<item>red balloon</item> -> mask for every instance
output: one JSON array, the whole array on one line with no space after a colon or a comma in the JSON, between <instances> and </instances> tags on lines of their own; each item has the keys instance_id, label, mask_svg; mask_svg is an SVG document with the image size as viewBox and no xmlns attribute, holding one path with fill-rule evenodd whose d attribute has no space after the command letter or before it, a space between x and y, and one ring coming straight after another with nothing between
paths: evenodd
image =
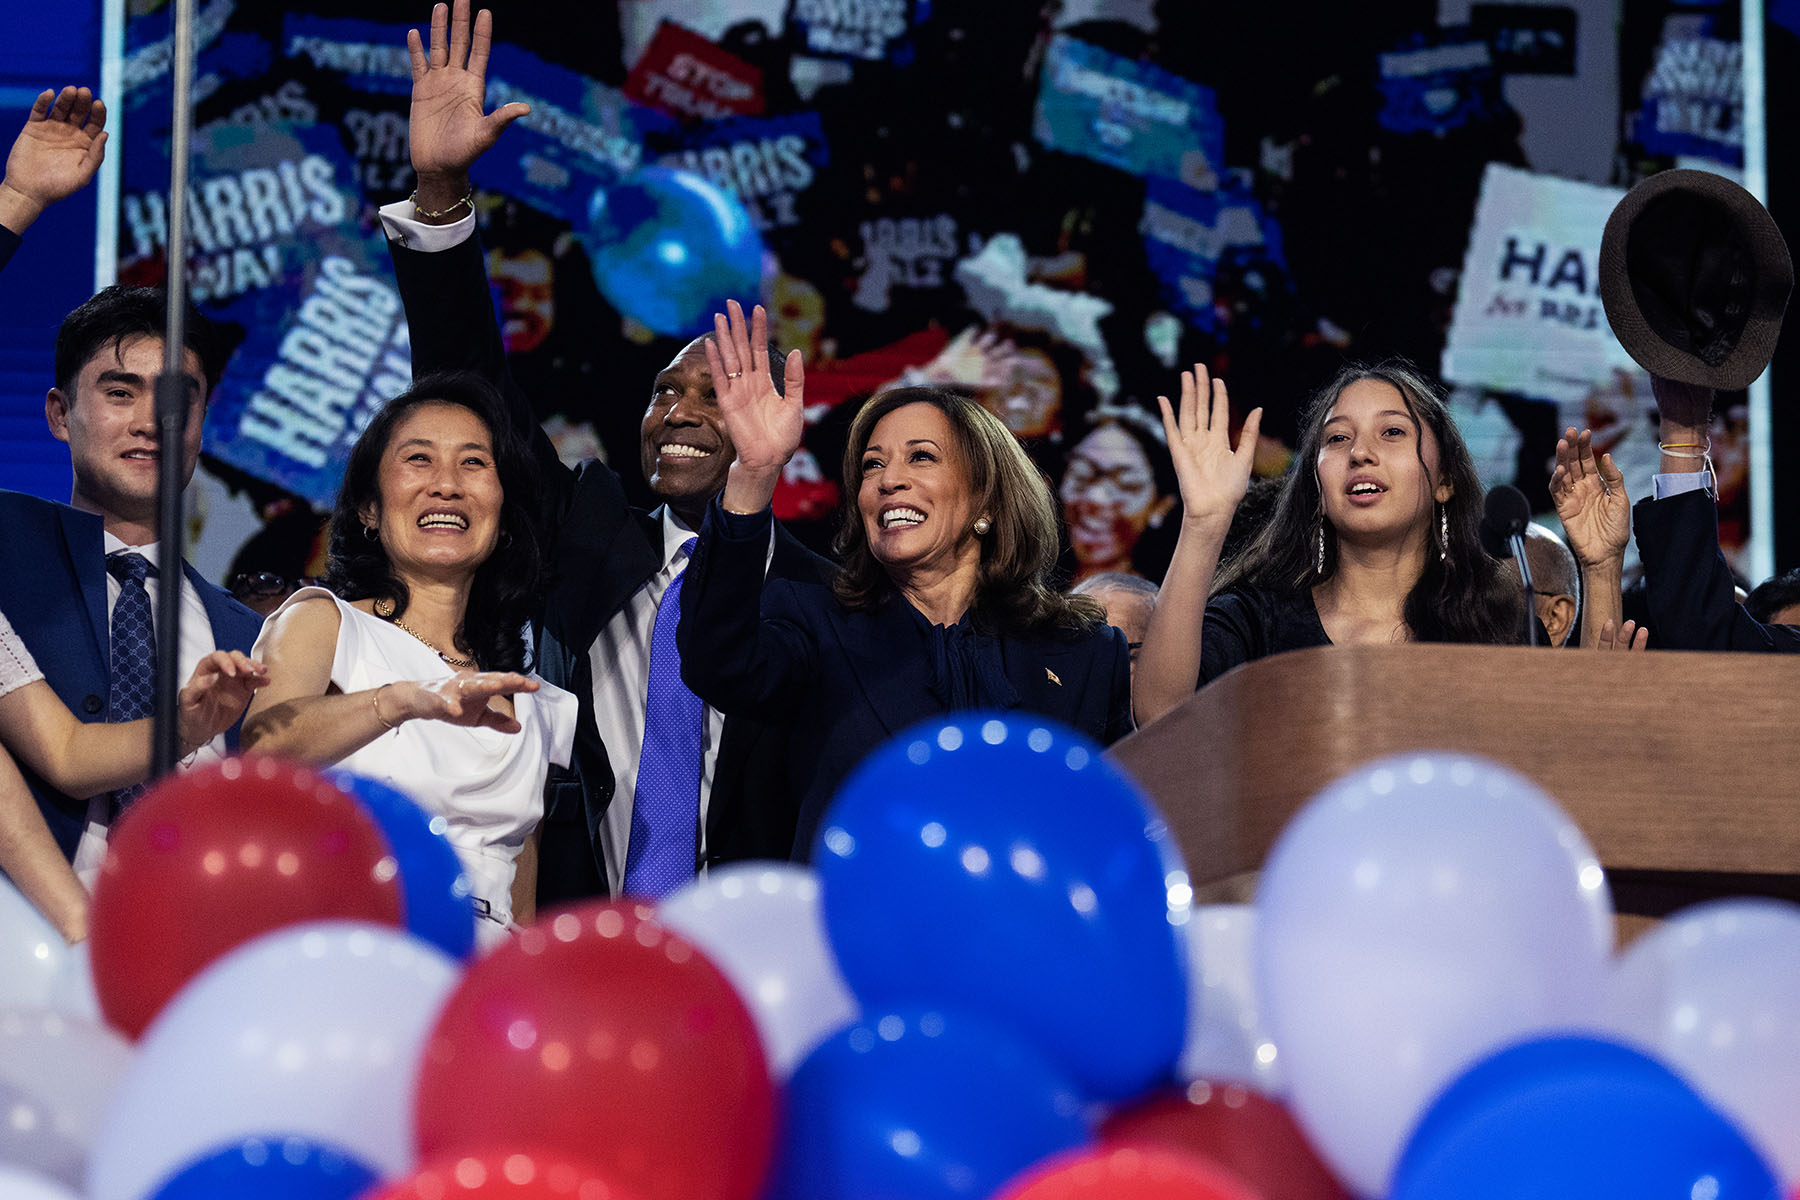
<instances>
[{"instance_id":1,"label":"red balloon","mask_svg":"<svg viewBox=\"0 0 1800 1200\"><path fill-rule=\"evenodd\" d=\"M551 916L472 964L452 993L424 1050L415 1106L421 1158L525 1144L545 1147L595 1163L646 1200L750 1200L760 1194L770 1160L775 1126L775 1093L753 1019L723 974L688 942L658 924L650 907L619 902L583 905Z\"/></svg>"},{"instance_id":2,"label":"red balloon","mask_svg":"<svg viewBox=\"0 0 1800 1200\"><path fill-rule=\"evenodd\" d=\"M147 791L113 826L91 906L91 963L102 1011L110 1024L135 1039L183 984L223 953L270 930L298 922L339 918L401 925L401 897L396 865L385 838L359 804L307 768L273 758L234 759L168 777Z\"/></svg>"},{"instance_id":3,"label":"red balloon","mask_svg":"<svg viewBox=\"0 0 1800 1200\"><path fill-rule=\"evenodd\" d=\"M1056 1156L1027 1171L1001 1191L994 1200L1263 1200L1260 1194L1222 1167L1182 1152L1158 1147L1126 1147L1104 1146Z\"/></svg>"},{"instance_id":4,"label":"red balloon","mask_svg":"<svg viewBox=\"0 0 1800 1200\"><path fill-rule=\"evenodd\" d=\"M1352 1200L1351 1194L1333 1177L1283 1106L1237 1084L1196 1082L1183 1091L1164 1093L1114 1114L1101 1128L1101 1139L1108 1145L1173 1148L1218 1163L1260 1191L1267 1200Z\"/></svg>"},{"instance_id":5,"label":"red balloon","mask_svg":"<svg viewBox=\"0 0 1800 1200\"><path fill-rule=\"evenodd\" d=\"M515 1152L447 1158L431 1163L402 1178L387 1181L360 1195L356 1200L634 1200L636 1195L602 1174L597 1168L553 1154Z\"/></svg>"}]
</instances>

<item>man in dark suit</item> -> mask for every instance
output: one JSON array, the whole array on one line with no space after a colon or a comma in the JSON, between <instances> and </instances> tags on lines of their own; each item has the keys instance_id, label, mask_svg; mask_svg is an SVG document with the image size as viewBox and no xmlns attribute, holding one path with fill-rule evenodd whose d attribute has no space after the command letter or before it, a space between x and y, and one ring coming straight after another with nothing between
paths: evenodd
<instances>
[{"instance_id":1,"label":"man in dark suit","mask_svg":"<svg viewBox=\"0 0 1800 1200\"><path fill-rule=\"evenodd\" d=\"M491 25L485 12L470 26L466 0L459 0L452 20L441 6L434 12L429 53L413 34L414 87L410 137L419 186L414 199L382 210L411 333L415 373L455 367L475 369L502 386L519 430L532 440L548 498L544 519L555 582L544 603L537 669L580 699L575 784L553 780L539 849L539 907L595 894L661 894L705 864L789 855L797 813L796 798L779 787L786 738L780 722L724 716L665 689L679 667L662 661L658 646L673 654L677 588L708 501L722 490L734 454L718 413L702 338L690 343L654 378L641 429L641 465L651 489L664 503L649 513L629 506L617 475L597 460L567 469L508 372L469 201L468 167L526 107L515 103L483 117L484 71ZM813 581L828 578L832 567L778 527L770 540L765 567L773 577ZM666 732L688 718L667 715L663 702L694 705L685 763L670 767Z\"/></svg>"},{"instance_id":2,"label":"man in dark suit","mask_svg":"<svg viewBox=\"0 0 1800 1200\"><path fill-rule=\"evenodd\" d=\"M70 505L0 490L0 605L63 704L85 721L128 720L147 715L156 588L146 586L161 562L155 529L157 464L161 453L154 417L154 382L162 367L166 296L158 289L110 287L69 314L56 336L55 385L46 395L45 414L53 436L68 444L74 480ZM72 193L91 178L104 150L104 106L73 88L41 96L9 158L0 194L0 264L42 208ZM134 790L88 798L64 795L21 764L51 839L35 828L22 844L47 858L52 844L80 875L91 878L103 855L107 827ZM261 620L183 563L183 614L178 673L187 679L200 659L215 649L250 650ZM223 364L210 327L190 312L183 363L192 402L181 458L184 484L197 464L205 402ZM215 756L226 751L225 738L198 753Z\"/></svg>"}]
</instances>

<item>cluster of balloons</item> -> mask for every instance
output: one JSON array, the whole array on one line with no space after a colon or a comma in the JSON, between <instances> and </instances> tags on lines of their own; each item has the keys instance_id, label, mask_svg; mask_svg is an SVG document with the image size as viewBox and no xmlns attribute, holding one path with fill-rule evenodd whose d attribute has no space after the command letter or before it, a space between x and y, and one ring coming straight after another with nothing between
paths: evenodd
<instances>
[{"instance_id":1,"label":"cluster of balloons","mask_svg":"<svg viewBox=\"0 0 1800 1200\"><path fill-rule=\"evenodd\" d=\"M549 1200L964 1200L1410 1200L1563 1195L1764 1200L1800 1182L1800 908L1765 900L1699 905L1614 956L1606 884L1590 846L1548 797L1510 770L1467 757L1421 754L1369 763L1316 796L1277 841L1252 906L1198 907L1167 827L1132 785L1077 734L1027 716L973 713L909 731L870 758L841 790L810 867L760 862L713 871L654 907L621 901L563 909L477 958L468 892L440 822L377 782L250 758L196 771L153 788L117 826L94 898L91 964L0 881L0 1195L28 1200Z\"/></svg>"}]
</instances>

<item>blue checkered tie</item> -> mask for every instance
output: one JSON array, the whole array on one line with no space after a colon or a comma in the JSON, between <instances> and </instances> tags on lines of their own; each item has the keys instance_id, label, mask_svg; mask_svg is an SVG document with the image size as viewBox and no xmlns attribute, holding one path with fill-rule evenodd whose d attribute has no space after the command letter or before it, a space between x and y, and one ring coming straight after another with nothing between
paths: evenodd
<instances>
[{"instance_id":1,"label":"blue checkered tie","mask_svg":"<svg viewBox=\"0 0 1800 1200\"><path fill-rule=\"evenodd\" d=\"M694 877L697 857L699 790L703 752L704 704L682 682L676 632L680 617L680 595L686 569L685 562L662 596L652 631L644 736L636 783L623 889L629 895L658 900ZM687 539L680 551L690 555L697 539Z\"/></svg>"},{"instance_id":2,"label":"blue checkered tie","mask_svg":"<svg viewBox=\"0 0 1800 1200\"><path fill-rule=\"evenodd\" d=\"M154 631L145 579L156 572L141 554L120 552L105 559L108 572L120 583L120 594L112 612L110 640L111 665L108 722L122 722L151 716L154 679ZM114 790L111 807L113 818L145 791L143 784Z\"/></svg>"}]
</instances>

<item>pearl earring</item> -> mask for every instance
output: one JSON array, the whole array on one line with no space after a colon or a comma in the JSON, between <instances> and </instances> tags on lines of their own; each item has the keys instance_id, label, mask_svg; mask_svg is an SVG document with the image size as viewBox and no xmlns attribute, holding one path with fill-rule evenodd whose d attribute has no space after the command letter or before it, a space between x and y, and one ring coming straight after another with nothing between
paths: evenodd
<instances>
[{"instance_id":1,"label":"pearl earring","mask_svg":"<svg viewBox=\"0 0 1800 1200\"><path fill-rule=\"evenodd\" d=\"M984 535L989 532L992 526L989 518L985 514L975 520L973 524L973 530L978 535Z\"/></svg>"}]
</instances>

